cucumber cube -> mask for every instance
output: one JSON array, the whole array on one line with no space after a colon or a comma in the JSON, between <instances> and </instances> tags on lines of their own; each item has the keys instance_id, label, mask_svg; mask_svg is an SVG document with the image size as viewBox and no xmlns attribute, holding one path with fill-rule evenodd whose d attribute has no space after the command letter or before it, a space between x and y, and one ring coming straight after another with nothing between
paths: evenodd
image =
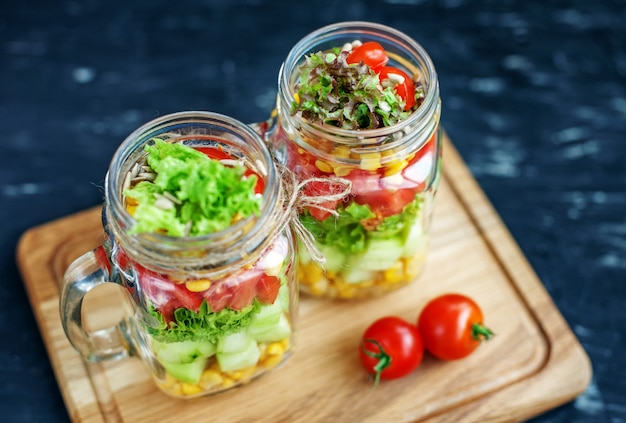
<instances>
[{"instance_id":1,"label":"cucumber cube","mask_svg":"<svg viewBox=\"0 0 626 423\"><path fill-rule=\"evenodd\" d=\"M274 325L258 326L249 326L248 332L253 339L259 342L276 342L287 338L291 333L291 327L287 317L283 314L281 314L278 321Z\"/></svg>"},{"instance_id":2,"label":"cucumber cube","mask_svg":"<svg viewBox=\"0 0 626 423\"><path fill-rule=\"evenodd\" d=\"M253 342L252 338L244 331L239 332L230 334L223 336L218 342L217 349L217 354L226 353L233 353L243 351L248 348L251 341Z\"/></svg>"},{"instance_id":3,"label":"cucumber cube","mask_svg":"<svg viewBox=\"0 0 626 423\"><path fill-rule=\"evenodd\" d=\"M248 340L243 349L235 352L218 352L216 358L221 370L225 372L230 372L253 366L258 362L261 352L256 342L250 338L245 338Z\"/></svg>"},{"instance_id":4,"label":"cucumber cube","mask_svg":"<svg viewBox=\"0 0 626 423\"><path fill-rule=\"evenodd\" d=\"M171 363L177 363L181 364L190 363L200 357L207 358L215 354L216 350L216 344L206 341L194 341L190 340L186 341L168 343L153 341L153 347L156 355L159 360Z\"/></svg>"},{"instance_id":5,"label":"cucumber cube","mask_svg":"<svg viewBox=\"0 0 626 423\"><path fill-rule=\"evenodd\" d=\"M201 357L189 363L173 363L165 361L160 361L163 366L170 375L174 378L186 383L197 384L201 377L206 365L208 358Z\"/></svg>"}]
</instances>

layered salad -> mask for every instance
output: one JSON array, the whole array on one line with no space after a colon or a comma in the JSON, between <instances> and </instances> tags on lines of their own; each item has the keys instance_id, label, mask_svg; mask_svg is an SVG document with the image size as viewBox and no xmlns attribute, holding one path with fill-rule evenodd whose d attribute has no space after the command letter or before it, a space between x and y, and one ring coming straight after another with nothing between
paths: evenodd
<instances>
[{"instance_id":1,"label":"layered salad","mask_svg":"<svg viewBox=\"0 0 626 423\"><path fill-rule=\"evenodd\" d=\"M324 254L326 261L321 265L311 260L305 248L299 248L298 277L302 291L315 296L347 298L376 296L413 281L421 270L427 246L427 229L439 165L437 122L430 133L415 135L425 140L417 148L407 151L406 143L393 143L397 138L406 136L407 127L389 136L375 147L359 145L360 133L367 140L369 132L399 125L419 109L426 95L419 74L412 75L398 66L391 66L390 57L379 43L356 41L347 45L308 55L293 77L294 102L291 106L291 116L320 128L332 128L349 131L353 139L344 143L340 137L326 138L292 125L282 123L277 135L279 144L284 146L286 164L301 180L312 179L305 187L305 195L324 196L334 192L336 184L323 181L340 177L352 183L351 193L341 201L330 201L306 208L300 215L300 220L315 237L318 249Z\"/></svg>"},{"instance_id":2,"label":"layered salad","mask_svg":"<svg viewBox=\"0 0 626 423\"><path fill-rule=\"evenodd\" d=\"M160 271L137 262L123 248L115 248L112 261L123 276L125 284L146 315L139 319L146 323L139 329L145 339L144 347L156 367L157 382L162 389L175 396L187 397L220 391L245 382L279 364L290 354L292 329L288 280L291 256L290 242L284 234L278 234L252 263L220 273L220 277L203 277L202 272ZM136 164L128 174L123 194L125 207L136 223L129 231L133 234L158 234L176 238L192 238L224 231L237 222L259 213L263 201L264 181L245 161L226 152L219 144L198 135L189 146L189 139L165 140L154 138L146 147L145 161Z\"/></svg>"}]
</instances>

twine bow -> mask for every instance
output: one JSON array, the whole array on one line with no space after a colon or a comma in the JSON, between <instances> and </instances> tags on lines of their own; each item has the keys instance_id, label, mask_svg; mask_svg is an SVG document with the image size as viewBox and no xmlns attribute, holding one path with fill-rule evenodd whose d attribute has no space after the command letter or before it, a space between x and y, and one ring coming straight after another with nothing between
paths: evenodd
<instances>
[{"instance_id":1,"label":"twine bow","mask_svg":"<svg viewBox=\"0 0 626 423\"><path fill-rule=\"evenodd\" d=\"M299 181L294 173L284 165L276 164L279 177L286 200L283 210L285 214L282 220L281 230L283 230L288 224L297 235L300 241L307 250L312 260L321 264L325 263L325 257L318 249L313 235L298 218L301 211L309 207L314 207L318 209L329 213L333 216L338 216L338 212L333 208L328 208L327 203L340 201L351 192L352 182L344 178L334 177L324 178L314 177ZM329 193L321 195L306 195L303 188L314 182L319 182L329 185Z\"/></svg>"}]
</instances>

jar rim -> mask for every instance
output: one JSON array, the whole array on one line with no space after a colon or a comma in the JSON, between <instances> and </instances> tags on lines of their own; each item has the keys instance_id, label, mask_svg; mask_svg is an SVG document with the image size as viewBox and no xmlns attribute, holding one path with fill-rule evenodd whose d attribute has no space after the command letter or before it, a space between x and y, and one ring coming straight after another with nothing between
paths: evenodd
<instances>
[{"instance_id":1,"label":"jar rim","mask_svg":"<svg viewBox=\"0 0 626 423\"><path fill-rule=\"evenodd\" d=\"M194 236L174 237L162 234L139 234L134 237L136 242L149 245L149 248L165 251L181 251L191 248L222 247L236 241L244 235L255 236L267 222L267 217L279 205L280 195L277 180L277 174L270 151L257 133L249 126L231 117L214 112L200 111L184 111L165 115L145 123L127 136L114 153L105 180L105 191L107 206L117 219L108 218L108 225L113 225L116 234L129 238L124 232L134 224L135 220L126 210L122 201L121 192L126 169L143 153L143 148L149 140L174 128L182 128L186 126L205 126L227 132L260 155L253 164L261 168L261 176L265 181L262 197L261 209L258 214L240 220L223 230L204 235ZM226 141L222 135L207 134L216 141Z\"/></svg>"},{"instance_id":2,"label":"jar rim","mask_svg":"<svg viewBox=\"0 0 626 423\"><path fill-rule=\"evenodd\" d=\"M437 106L439 101L439 88L436 70L430 57L423 46L406 34L394 28L378 23L363 21L344 21L322 27L308 34L299 40L292 48L281 66L278 81L282 97L283 107L289 107L295 100L294 94L291 89L291 79L300 61L308 54L318 51L315 47L336 37L352 34L359 34L368 40L384 40L391 44L401 47L423 66L420 70L426 79L425 96L422 105L405 119L390 126L373 129L344 129L329 125L315 124L300 118L299 123L310 128L313 132L320 131L332 136L345 140L352 138L357 140L365 138L372 139L383 138L399 131L406 127L417 126L427 118ZM418 70L417 64L402 63L406 66Z\"/></svg>"}]
</instances>

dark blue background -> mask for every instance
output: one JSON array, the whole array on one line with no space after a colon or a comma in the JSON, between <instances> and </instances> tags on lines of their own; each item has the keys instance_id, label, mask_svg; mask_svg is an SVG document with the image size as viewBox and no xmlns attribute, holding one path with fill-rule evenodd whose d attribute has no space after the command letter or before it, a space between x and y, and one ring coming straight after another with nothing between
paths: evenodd
<instances>
[{"instance_id":1,"label":"dark blue background","mask_svg":"<svg viewBox=\"0 0 626 423\"><path fill-rule=\"evenodd\" d=\"M176 111L196 109L216 111L249 122L264 120L273 106L278 68L292 45L305 34L323 25L345 20L370 20L398 28L422 43L432 57L440 76L445 128L540 277L592 360L595 375L589 388L578 399L538 418L537 422L626 422L626 167L626 2L622 0L523 1L483 0L291 1L237 0L171 1L21 0L0 5L0 237L0 408L3 422L63 422L68 417L15 262L15 244L26 229L100 203L102 178L115 148L129 132L154 117Z\"/></svg>"}]
</instances>

